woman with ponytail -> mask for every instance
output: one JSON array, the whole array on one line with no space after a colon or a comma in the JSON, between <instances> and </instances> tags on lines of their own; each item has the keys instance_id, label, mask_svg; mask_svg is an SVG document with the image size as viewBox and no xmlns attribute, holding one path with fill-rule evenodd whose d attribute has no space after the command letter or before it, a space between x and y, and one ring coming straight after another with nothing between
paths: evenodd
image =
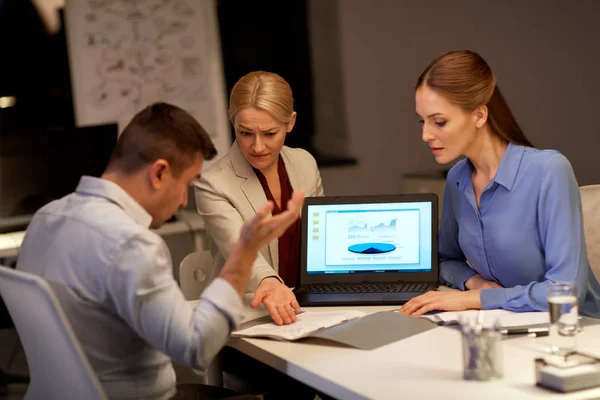
<instances>
[{"instance_id":1,"label":"woman with ponytail","mask_svg":"<svg viewBox=\"0 0 600 400\"><path fill-rule=\"evenodd\" d=\"M548 311L546 293L549 282L562 281L574 282L577 287L580 314L600 318L600 286L589 265L584 239L581 203L577 182L569 161L558 150L536 150L523 133L501 93L492 70L481 56L471 51L455 51L443 55L434 60L419 77L416 87L416 110L422 125L422 138L428 145L438 163L445 164L464 156L450 171L447 178L439 235L440 279L441 283L461 290L449 292L431 292L413 299L403 306L401 311L406 314L419 315L430 311L502 308L513 311Z\"/></svg>"}]
</instances>

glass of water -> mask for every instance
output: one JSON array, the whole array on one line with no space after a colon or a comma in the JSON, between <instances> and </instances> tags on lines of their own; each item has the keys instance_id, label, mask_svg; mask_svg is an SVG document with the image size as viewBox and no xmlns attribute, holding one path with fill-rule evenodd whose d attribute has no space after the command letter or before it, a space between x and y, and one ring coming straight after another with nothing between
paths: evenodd
<instances>
[{"instance_id":1,"label":"glass of water","mask_svg":"<svg viewBox=\"0 0 600 400\"><path fill-rule=\"evenodd\" d=\"M549 326L549 337L552 353L565 354L575 349L576 343L576 334L579 330L578 315L577 286L571 282L553 282L548 285L547 296L550 317Z\"/></svg>"}]
</instances>

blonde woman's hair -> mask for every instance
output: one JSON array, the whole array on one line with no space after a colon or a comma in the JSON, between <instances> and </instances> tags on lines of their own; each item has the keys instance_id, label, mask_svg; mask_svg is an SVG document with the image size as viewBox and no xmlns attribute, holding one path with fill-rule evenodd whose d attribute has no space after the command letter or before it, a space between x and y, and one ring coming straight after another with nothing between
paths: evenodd
<instances>
[{"instance_id":1,"label":"blonde woman's hair","mask_svg":"<svg viewBox=\"0 0 600 400\"><path fill-rule=\"evenodd\" d=\"M240 78L233 88L230 95L229 110L229 117L232 124L236 116L241 110L247 107L252 107L269 112L275 119L282 123L287 123L291 121L293 110L293 95L290 85L280 76L274 73L262 71L251 72Z\"/></svg>"}]
</instances>

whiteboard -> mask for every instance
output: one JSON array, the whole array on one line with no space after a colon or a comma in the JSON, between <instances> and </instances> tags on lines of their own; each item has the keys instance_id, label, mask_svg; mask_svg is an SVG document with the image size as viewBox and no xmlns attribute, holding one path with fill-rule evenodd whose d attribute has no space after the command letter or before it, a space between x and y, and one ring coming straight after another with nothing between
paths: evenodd
<instances>
[{"instance_id":1,"label":"whiteboard","mask_svg":"<svg viewBox=\"0 0 600 400\"><path fill-rule=\"evenodd\" d=\"M186 110L198 120L211 136L220 157L226 153L231 143L219 36L217 26L215 5L213 0L67 0L65 11L66 28L72 81L76 125L83 126L118 122L120 132L135 114L148 105L160 101L176 105Z\"/></svg>"}]
</instances>

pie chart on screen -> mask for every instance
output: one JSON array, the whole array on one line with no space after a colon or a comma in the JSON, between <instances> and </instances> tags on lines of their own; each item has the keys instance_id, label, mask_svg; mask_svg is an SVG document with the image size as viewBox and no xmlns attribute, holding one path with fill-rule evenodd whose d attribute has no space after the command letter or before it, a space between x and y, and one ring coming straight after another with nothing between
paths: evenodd
<instances>
[{"instance_id":1,"label":"pie chart on screen","mask_svg":"<svg viewBox=\"0 0 600 400\"><path fill-rule=\"evenodd\" d=\"M364 254L378 254L390 252L396 249L396 246L388 243L363 243L357 244L348 247L349 252Z\"/></svg>"}]
</instances>

